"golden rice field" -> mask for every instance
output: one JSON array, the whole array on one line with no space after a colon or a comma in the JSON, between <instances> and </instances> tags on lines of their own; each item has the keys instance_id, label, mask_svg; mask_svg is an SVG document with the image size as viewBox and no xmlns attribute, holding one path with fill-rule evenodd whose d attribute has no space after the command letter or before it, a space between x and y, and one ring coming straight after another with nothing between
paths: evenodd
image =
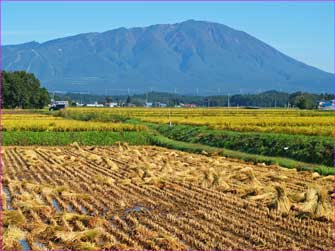
<instances>
[{"instance_id":1,"label":"golden rice field","mask_svg":"<svg viewBox=\"0 0 335 251\"><path fill-rule=\"evenodd\" d=\"M174 124L201 125L216 129L246 132L266 132L309 135L334 136L334 115L332 111L311 111L279 109L259 109L213 108L171 108L113 108L109 109L89 108L71 108L67 110L70 113L82 114L97 113L103 116L111 116L115 115L140 119L144 121L158 123L169 123L170 121Z\"/></svg>"},{"instance_id":2,"label":"golden rice field","mask_svg":"<svg viewBox=\"0 0 335 251\"><path fill-rule=\"evenodd\" d=\"M3 223L3 249L14 250L25 248L36 250L132 249L141 250L191 250L264 249L333 250L333 230L334 176L322 177L316 173L296 171L275 166L254 165L217 156L207 156L187 153L156 147L129 146L121 143L108 147L81 147L75 143L71 146L63 147L3 147L2 217Z\"/></svg>"},{"instance_id":3,"label":"golden rice field","mask_svg":"<svg viewBox=\"0 0 335 251\"><path fill-rule=\"evenodd\" d=\"M144 126L121 123L90 122L74 120L65 119L60 117L54 117L54 116L35 113L24 113L17 112L13 113L7 114L2 114L1 120L2 126L2 131L48 131L65 132L88 131L138 131L146 129Z\"/></svg>"}]
</instances>

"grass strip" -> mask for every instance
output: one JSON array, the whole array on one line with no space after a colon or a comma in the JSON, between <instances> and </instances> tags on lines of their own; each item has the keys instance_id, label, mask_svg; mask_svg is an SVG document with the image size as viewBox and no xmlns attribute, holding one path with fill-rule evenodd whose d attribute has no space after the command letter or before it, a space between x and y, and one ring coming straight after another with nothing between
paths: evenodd
<instances>
[{"instance_id":1,"label":"grass strip","mask_svg":"<svg viewBox=\"0 0 335 251\"><path fill-rule=\"evenodd\" d=\"M170 139L161 135L151 135L150 138L151 144L168 148L173 149L189 152L196 153L203 153L204 151L210 154L215 153L225 157L231 158L240 159L247 162L260 163L264 163L268 165L272 165L276 164L288 168L295 168L298 170L303 171L305 170L317 172L322 175L334 175L334 168L322 165L317 165L293 160L288 158L278 157L264 156L255 154L251 154L237 151L220 148L201 144L193 143L189 143Z\"/></svg>"},{"instance_id":2,"label":"grass strip","mask_svg":"<svg viewBox=\"0 0 335 251\"><path fill-rule=\"evenodd\" d=\"M253 154L268 156L274 156L293 159L298 161L328 166L334 166L334 145L332 137L293 135L268 133L246 132L236 132L211 129L203 126L198 126L176 125L169 127L168 125L146 124L168 138L189 143L197 143L210 146L228 149Z\"/></svg>"}]
</instances>

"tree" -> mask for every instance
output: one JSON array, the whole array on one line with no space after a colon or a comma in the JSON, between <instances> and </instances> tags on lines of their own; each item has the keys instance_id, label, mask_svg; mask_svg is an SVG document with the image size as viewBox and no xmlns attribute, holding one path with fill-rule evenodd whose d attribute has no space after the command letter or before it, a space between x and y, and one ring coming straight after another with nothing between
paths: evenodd
<instances>
[{"instance_id":1,"label":"tree","mask_svg":"<svg viewBox=\"0 0 335 251\"><path fill-rule=\"evenodd\" d=\"M144 102L142 102L142 101L137 99L133 99L132 103L136 106L144 106Z\"/></svg>"},{"instance_id":2,"label":"tree","mask_svg":"<svg viewBox=\"0 0 335 251\"><path fill-rule=\"evenodd\" d=\"M307 93L300 92L296 92L296 93L291 94L289 98L289 102L300 109L312 109L316 108L318 97L319 99L318 95Z\"/></svg>"},{"instance_id":3,"label":"tree","mask_svg":"<svg viewBox=\"0 0 335 251\"><path fill-rule=\"evenodd\" d=\"M32 74L23 71L19 71L11 72L2 71L1 78L2 76L2 86L1 84L2 100L1 98L2 107L7 108L42 108L50 102L50 98L48 92L45 88L41 88L39 80Z\"/></svg>"},{"instance_id":4,"label":"tree","mask_svg":"<svg viewBox=\"0 0 335 251\"><path fill-rule=\"evenodd\" d=\"M306 109L307 107L307 102L306 98L302 95L298 96L297 96L294 102L297 107L301 109Z\"/></svg>"},{"instance_id":5,"label":"tree","mask_svg":"<svg viewBox=\"0 0 335 251\"><path fill-rule=\"evenodd\" d=\"M63 99L58 95L54 95L54 99L55 101L59 101Z\"/></svg>"},{"instance_id":6,"label":"tree","mask_svg":"<svg viewBox=\"0 0 335 251\"><path fill-rule=\"evenodd\" d=\"M131 103L131 97L129 95L126 100L126 103L127 105Z\"/></svg>"},{"instance_id":7,"label":"tree","mask_svg":"<svg viewBox=\"0 0 335 251\"><path fill-rule=\"evenodd\" d=\"M38 107L36 107L42 109L44 107L48 104L50 103L50 99L49 94L46 88L41 88L39 94Z\"/></svg>"},{"instance_id":8,"label":"tree","mask_svg":"<svg viewBox=\"0 0 335 251\"><path fill-rule=\"evenodd\" d=\"M106 103L112 103L113 99L111 96L106 96L105 99Z\"/></svg>"}]
</instances>

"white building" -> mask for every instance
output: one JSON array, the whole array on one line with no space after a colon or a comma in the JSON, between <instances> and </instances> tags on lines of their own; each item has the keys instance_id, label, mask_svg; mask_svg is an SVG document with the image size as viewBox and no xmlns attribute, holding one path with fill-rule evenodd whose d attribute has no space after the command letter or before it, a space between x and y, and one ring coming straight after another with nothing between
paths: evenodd
<instances>
[{"instance_id":1,"label":"white building","mask_svg":"<svg viewBox=\"0 0 335 251\"><path fill-rule=\"evenodd\" d=\"M114 102L109 102L111 103L106 103L106 106L109 107L118 107L118 103Z\"/></svg>"},{"instance_id":2,"label":"white building","mask_svg":"<svg viewBox=\"0 0 335 251\"><path fill-rule=\"evenodd\" d=\"M57 106L55 105L61 105L65 107L68 107L69 106L69 102L67 101L56 101L53 99L51 99L51 105Z\"/></svg>"},{"instance_id":3,"label":"white building","mask_svg":"<svg viewBox=\"0 0 335 251\"><path fill-rule=\"evenodd\" d=\"M319 101L318 104L318 109L321 110L334 110L334 100L327 100L325 101Z\"/></svg>"},{"instance_id":4,"label":"white building","mask_svg":"<svg viewBox=\"0 0 335 251\"><path fill-rule=\"evenodd\" d=\"M102 107L105 105L101 104L98 104L98 102L94 102L93 104L86 104L87 107Z\"/></svg>"}]
</instances>

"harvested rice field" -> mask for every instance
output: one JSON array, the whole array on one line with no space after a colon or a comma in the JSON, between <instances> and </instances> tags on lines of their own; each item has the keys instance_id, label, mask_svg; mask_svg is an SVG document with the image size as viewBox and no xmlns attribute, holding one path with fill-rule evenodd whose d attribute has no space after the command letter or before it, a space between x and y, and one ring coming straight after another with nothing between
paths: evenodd
<instances>
[{"instance_id":1,"label":"harvested rice field","mask_svg":"<svg viewBox=\"0 0 335 251\"><path fill-rule=\"evenodd\" d=\"M2 151L3 171L2 194L3 250L29 249L34 250L61 249L74 250L125 249L176 250L195 249L200 250L237 249L262 249L329 250L333 249L333 228L334 176L321 176L316 173L296 171L275 166L255 165L218 156L208 156L175 151L157 147L130 146L120 143L107 147L82 147L75 143L70 146L62 147L4 147Z\"/></svg>"}]
</instances>

